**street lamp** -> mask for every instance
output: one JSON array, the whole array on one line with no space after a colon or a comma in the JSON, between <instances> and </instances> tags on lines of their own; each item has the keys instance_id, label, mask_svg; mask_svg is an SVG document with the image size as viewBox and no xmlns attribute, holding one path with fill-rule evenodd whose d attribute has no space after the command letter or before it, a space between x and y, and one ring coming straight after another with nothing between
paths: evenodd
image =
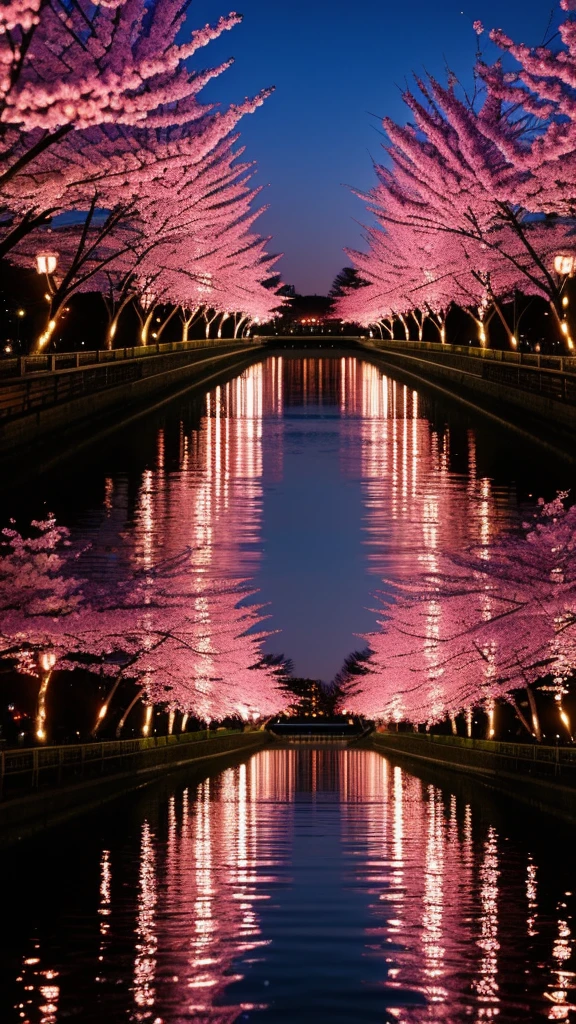
<instances>
[{"instance_id":1,"label":"street lamp","mask_svg":"<svg viewBox=\"0 0 576 1024\"><path fill-rule=\"evenodd\" d=\"M44 274L47 276L54 274L58 263L58 255L52 252L39 252L36 257L36 266L38 274Z\"/></svg>"},{"instance_id":2,"label":"street lamp","mask_svg":"<svg viewBox=\"0 0 576 1024\"><path fill-rule=\"evenodd\" d=\"M576 258L574 255L566 254L557 254L554 259L554 269L559 276L573 276L576 262Z\"/></svg>"},{"instance_id":3,"label":"street lamp","mask_svg":"<svg viewBox=\"0 0 576 1024\"><path fill-rule=\"evenodd\" d=\"M563 253L565 254L557 254L554 259L554 271L564 280L559 291L562 291L566 282L569 277L573 277L576 269L576 255ZM565 337L569 349L573 351L574 343L570 334L569 326L566 318L567 308L569 304L568 296L564 295L562 299L562 305L564 312L564 318L560 322L560 328Z\"/></svg>"}]
</instances>

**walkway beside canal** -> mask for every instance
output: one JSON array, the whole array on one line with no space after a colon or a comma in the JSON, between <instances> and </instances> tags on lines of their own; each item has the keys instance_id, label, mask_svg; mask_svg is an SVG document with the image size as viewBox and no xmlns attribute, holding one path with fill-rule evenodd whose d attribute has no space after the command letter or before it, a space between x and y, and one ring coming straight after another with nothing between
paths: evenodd
<instances>
[{"instance_id":1,"label":"walkway beside canal","mask_svg":"<svg viewBox=\"0 0 576 1024\"><path fill-rule=\"evenodd\" d=\"M172 395L179 390L210 383L225 371L241 372L260 348L259 343L217 341L170 343L108 351L73 353L25 357L0 362L0 454L5 459L29 450L38 455L40 447L58 440L64 449L71 444L70 428L75 428L73 442L75 447L97 434L106 418L125 418L127 410L149 409L162 394Z\"/></svg>"},{"instance_id":2,"label":"walkway beside canal","mask_svg":"<svg viewBox=\"0 0 576 1024\"><path fill-rule=\"evenodd\" d=\"M436 386L441 382L446 390L462 400L471 402L477 407L484 407L499 419L516 415L533 429L542 426L572 441L576 420L576 357L547 355L415 341L393 341L387 340L364 341L364 348L375 353L406 375Z\"/></svg>"},{"instance_id":3,"label":"walkway beside canal","mask_svg":"<svg viewBox=\"0 0 576 1024\"><path fill-rule=\"evenodd\" d=\"M483 784L518 798L536 808L559 815L571 821L576 821L576 747L563 747L472 739L462 737L404 732L376 732L368 739L371 746L387 757L405 759L445 768L477 778Z\"/></svg>"},{"instance_id":4,"label":"walkway beside canal","mask_svg":"<svg viewBox=\"0 0 576 1024\"><path fill-rule=\"evenodd\" d=\"M222 759L250 754L268 742L268 734L263 731L242 732L230 730L207 735L205 731L147 738L4 750L0 752L0 845L8 844L97 807L119 795L149 784L161 775L185 769L206 768L213 760L219 768Z\"/></svg>"}]
</instances>

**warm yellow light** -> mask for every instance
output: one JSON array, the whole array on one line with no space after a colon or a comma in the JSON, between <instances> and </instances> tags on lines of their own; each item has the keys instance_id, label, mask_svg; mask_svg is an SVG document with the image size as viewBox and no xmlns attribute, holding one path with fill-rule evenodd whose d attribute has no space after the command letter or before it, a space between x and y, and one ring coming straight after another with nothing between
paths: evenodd
<instances>
[{"instance_id":1,"label":"warm yellow light","mask_svg":"<svg viewBox=\"0 0 576 1024\"><path fill-rule=\"evenodd\" d=\"M570 729L570 722L569 717L565 711L561 709L560 713L560 717L563 723L566 727L569 731Z\"/></svg>"},{"instance_id":2,"label":"warm yellow light","mask_svg":"<svg viewBox=\"0 0 576 1024\"><path fill-rule=\"evenodd\" d=\"M152 332L151 336L152 336L155 340L158 336L156 332Z\"/></svg>"},{"instance_id":3,"label":"warm yellow light","mask_svg":"<svg viewBox=\"0 0 576 1024\"><path fill-rule=\"evenodd\" d=\"M149 733L152 720L153 710L153 706L151 705L146 706L145 719L142 731L144 736L147 736Z\"/></svg>"},{"instance_id":4,"label":"warm yellow light","mask_svg":"<svg viewBox=\"0 0 576 1024\"><path fill-rule=\"evenodd\" d=\"M17 315L22 318L23 317L26 315L24 309L20 309L17 311Z\"/></svg>"},{"instance_id":5,"label":"warm yellow light","mask_svg":"<svg viewBox=\"0 0 576 1024\"><path fill-rule=\"evenodd\" d=\"M43 252L36 255L36 266L38 274L43 274L50 275L54 273L56 269L58 261L58 256L54 253Z\"/></svg>"},{"instance_id":6,"label":"warm yellow light","mask_svg":"<svg viewBox=\"0 0 576 1024\"><path fill-rule=\"evenodd\" d=\"M181 732L185 732L187 723L189 716L188 714L184 714L182 719L181 728Z\"/></svg>"},{"instance_id":7,"label":"warm yellow light","mask_svg":"<svg viewBox=\"0 0 576 1024\"><path fill-rule=\"evenodd\" d=\"M101 721L105 716L106 714L108 709L108 705L104 704L101 708L98 714L98 717Z\"/></svg>"},{"instance_id":8,"label":"warm yellow light","mask_svg":"<svg viewBox=\"0 0 576 1024\"><path fill-rule=\"evenodd\" d=\"M516 347L518 343L517 339L515 335L514 334L511 338L511 343L513 347Z\"/></svg>"},{"instance_id":9,"label":"warm yellow light","mask_svg":"<svg viewBox=\"0 0 576 1024\"><path fill-rule=\"evenodd\" d=\"M495 707L493 704L488 707L488 714L489 724L488 735L490 739L493 739L495 732Z\"/></svg>"},{"instance_id":10,"label":"warm yellow light","mask_svg":"<svg viewBox=\"0 0 576 1024\"><path fill-rule=\"evenodd\" d=\"M555 257L554 262L554 268L557 274L561 276L570 276L574 273L575 259L574 255L560 254Z\"/></svg>"},{"instance_id":11,"label":"warm yellow light","mask_svg":"<svg viewBox=\"0 0 576 1024\"><path fill-rule=\"evenodd\" d=\"M562 300L562 304L564 308L568 307L569 303L569 300L567 296L564 296Z\"/></svg>"},{"instance_id":12,"label":"warm yellow light","mask_svg":"<svg viewBox=\"0 0 576 1024\"><path fill-rule=\"evenodd\" d=\"M568 333L568 325L564 320L561 324L561 330L566 336Z\"/></svg>"},{"instance_id":13,"label":"warm yellow light","mask_svg":"<svg viewBox=\"0 0 576 1024\"><path fill-rule=\"evenodd\" d=\"M42 334L39 339L38 343L40 348L44 347L47 344L51 337L56 325L56 320L50 320L46 329Z\"/></svg>"}]
</instances>

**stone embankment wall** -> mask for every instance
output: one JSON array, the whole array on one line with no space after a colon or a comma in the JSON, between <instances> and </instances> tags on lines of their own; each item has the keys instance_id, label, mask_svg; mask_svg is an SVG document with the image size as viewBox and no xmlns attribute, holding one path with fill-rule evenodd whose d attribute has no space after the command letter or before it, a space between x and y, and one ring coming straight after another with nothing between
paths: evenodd
<instances>
[{"instance_id":1,"label":"stone embankment wall","mask_svg":"<svg viewBox=\"0 0 576 1024\"><path fill-rule=\"evenodd\" d=\"M394 759L406 759L407 763L435 766L475 778L484 785L520 799L539 809L560 815L571 821L576 821L576 747L547 747L536 744L513 743L404 732L372 733L369 742L374 749Z\"/></svg>"},{"instance_id":2,"label":"stone embankment wall","mask_svg":"<svg viewBox=\"0 0 576 1024\"><path fill-rule=\"evenodd\" d=\"M103 422L135 409L148 409L160 395L207 384L226 371L239 371L252 360L261 347L259 343L244 342L178 343L150 346L146 349L124 349L98 353L66 354L49 357L34 357L0 363L0 454L4 458L60 440L66 444L78 445L89 440Z\"/></svg>"},{"instance_id":3,"label":"stone embankment wall","mask_svg":"<svg viewBox=\"0 0 576 1024\"><path fill-rule=\"evenodd\" d=\"M556 432L572 438L576 422L576 357L561 357L422 342L379 341L364 342L364 349L416 380L431 384L471 404L485 408L494 418L510 423L510 413L519 417L519 422L529 426L546 425Z\"/></svg>"},{"instance_id":4,"label":"stone embankment wall","mask_svg":"<svg viewBox=\"0 0 576 1024\"><path fill-rule=\"evenodd\" d=\"M270 741L267 732L255 731L229 732L206 737L206 733L192 733L135 740L124 740L68 745L56 747L7 750L0 752L0 846L9 844L82 813L96 809L113 798L149 784L167 773L186 771L208 771L213 766L218 769L229 758L237 758L251 754Z\"/></svg>"}]
</instances>

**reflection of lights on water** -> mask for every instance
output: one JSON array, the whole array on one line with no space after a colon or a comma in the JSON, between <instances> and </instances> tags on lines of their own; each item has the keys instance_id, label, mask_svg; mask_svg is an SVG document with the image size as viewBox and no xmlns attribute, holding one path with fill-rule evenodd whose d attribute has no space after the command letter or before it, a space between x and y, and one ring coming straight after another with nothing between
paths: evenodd
<instances>
[{"instance_id":1,"label":"reflection of lights on water","mask_svg":"<svg viewBox=\"0 0 576 1024\"><path fill-rule=\"evenodd\" d=\"M53 1024L57 1024L60 995L60 987L56 982L60 972L53 969L40 969L41 959L38 955L25 957L22 962L21 972L15 980L23 992L19 1002L15 1005L21 1024ZM35 951L39 952L39 944L35 944Z\"/></svg>"},{"instance_id":2,"label":"reflection of lights on water","mask_svg":"<svg viewBox=\"0 0 576 1024\"><path fill-rule=\"evenodd\" d=\"M562 900L557 909L561 912L557 924L557 933L553 944L552 955L553 961L551 972L554 978L544 993L545 999L552 1004L547 1015L549 1020L568 1020L576 1009L576 1005L573 1001L573 993L576 997L575 974L566 968L574 953L574 941L571 928L566 917L566 903Z\"/></svg>"},{"instance_id":3,"label":"reflection of lights on water","mask_svg":"<svg viewBox=\"0 0 576 1024\"><path fill-rule=\"evenodd\" d=\"M528 904L527 933L529 937L535 937L538 933L536 929L537 911L538 904L537 901L538 892L537 883L537 869L530 855L528 859L526 882L526 895Z\"/></svg>"},{"instance_id":4,"label":"reflection of lights on water","mask_svg":"<svg viewBox=\"0 0 576 1024\"><path fill-rule=\"evenodd\" d=\"M134 1021L144 1021L149 1019L148 1008L153 1007L155 1002L155 983L158 941L156 931L156 915L157 893L155 867L156 858L151 828L147 821L143 823L141 836L138 905L136 929L136 955L134 963L134 972L133 995L137 1010L133 1012L130 1019Z\"/></svg>"},{"instance_id":5,"label":"reflection of lights on water","mask_svg":"<svg viewBox=\"0 0 576 1024\"><path fill-rule=\"evenodd\" d=\"M478 978L473 982L479 1003L488 1005L479 1007L478 1018L487 1019L494 1016L499 1002L498 965L498 955L500 947L498 940L498 881L499 875L498 838L494 828L490 825L487 839L484 845L484 856L480 871L480 897L481 901L480 936L477 942L483 954L478 969Z\"/></svg>"},{"instance_id":6,"label":"reflection of lights on water","mask_svg":"<svg viewBox=\"0 0 576 1024\"><path fill-rule=\"evenodd\" d=\"M439 983L444 974L445 948L443 938L444 890L444 861L443 804L440 792L429 785L427 805L428 820L425 865L422 926L423 930L424 973L427 979L425 990L426 996L431 1003L440 1003L445 1001L448 995L446 988Z\"/></svg>"}]
</instances>

